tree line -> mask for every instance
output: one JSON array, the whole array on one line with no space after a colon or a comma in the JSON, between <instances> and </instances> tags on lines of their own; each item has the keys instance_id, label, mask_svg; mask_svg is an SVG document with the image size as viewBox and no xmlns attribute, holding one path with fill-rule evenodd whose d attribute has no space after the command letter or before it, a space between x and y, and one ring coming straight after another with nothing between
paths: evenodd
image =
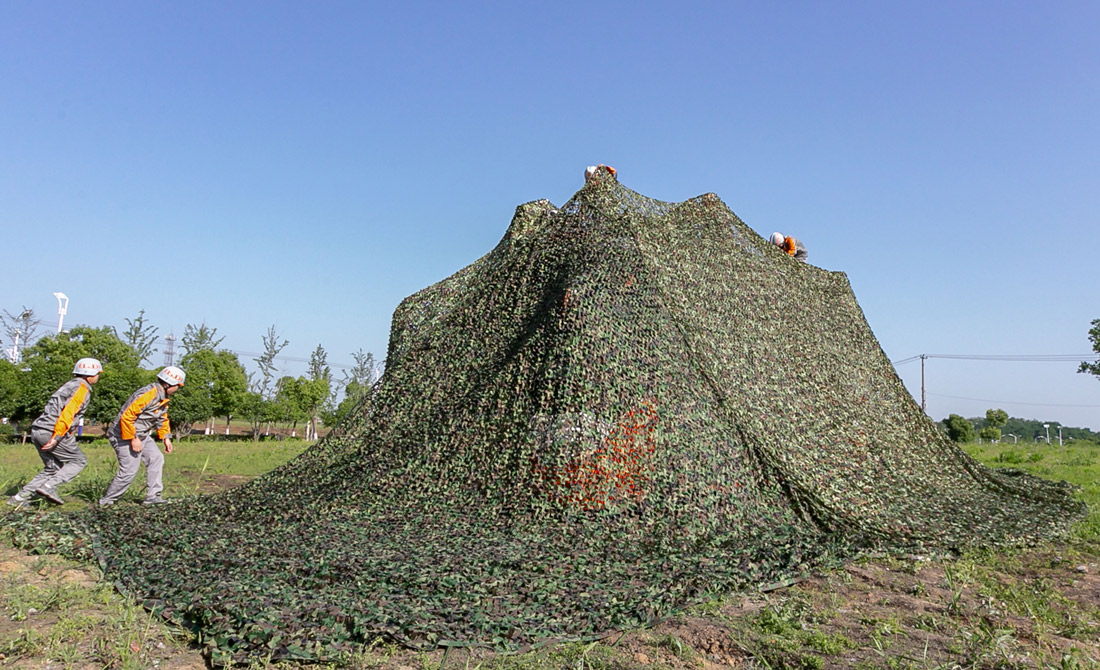
<instances>
[{"instance_id":1,"label":"tree line","mask_svg":"<svg viewBox=\"0 0 1100 670\"><path fill-rule=\"evenodd\" d=\"M187 371L187 382L173 398L168 415L176 434L183 437L197 431L215 433L217 421L246 420L255 440L280 425L294 431L301 425L305 439L316 439L320 427L336 425L370 395L380 369L372 354L361 350L352 354L354 365L337 380L329 366L325 349L319 344L311 354L307 374L300 376L280 376L276 359L289 342L279 336L274 325L263 335L263 353L253 359L258 371L249 374L236 353L223 349L216 329L203 324L187 324L181 339L180 356L175 364ZM105 372L95 388L84 418L93 424L109 425L133 390L152 382L161 367L145 368L154 353L157 329L146 322L143 309L120 334L113 326L92 327L81 325L62 333L40 337L20 351L12 349L7 358L0 358L0 417L6 417L16 430L27 430L53 392L71 377L73 364L82 356L100 359ZM0 319L12 342L12 329L17 327L24 343L34 338L27 324L34 322L33 312L24 309L17 318L5 311ZM337 402L341 389L345 396Z\"/></svg>"},{"instance_id":2,"label":"tree line","mask_svg":"<svg viewBox=\"0 0 1100 670\"><path fill-rule=\"evenodd\" d=\"M985 417L966 418L953 413L939 423L953 441L961 443L973 442L979 439L990 441L997 441L1008 438L1018 441L1046 441L1048 435L1053 435L1053 439L1057 440L1059 427L1063 440L1088 440L1100 443L1100 434L1087 428L1067 427L1056 421L1044 421L1011 417L1002 409L988 409Z\"/></svg>"},{"instance_id":3,"label":"tree line","mask_svg":"<svg viewBox=\"0 0 1100 670\"><path fill-rule=\"evenodd\" d=\"M1005 411L1000 409L988 409L985 418L974 418L968 419L956 414L951 414L940 422L941 427L953 441L961 443L973 442L977 439L996 441L1005 436L1013 436L1015 440L1036 441L1048 439L1052 428L1056 436L1060 427L1062 439L1091 440L1100 443L1100 434L1085 428L1066 427L1055 421L1042 421L1009 417ZM1100 319L1096 319L1091 322L1088 336L1093 350L1097 355L1097 361L1085 361L1080 364L1078 373L1094 374L1100 380Z\"/></svg>"}]
</instances>

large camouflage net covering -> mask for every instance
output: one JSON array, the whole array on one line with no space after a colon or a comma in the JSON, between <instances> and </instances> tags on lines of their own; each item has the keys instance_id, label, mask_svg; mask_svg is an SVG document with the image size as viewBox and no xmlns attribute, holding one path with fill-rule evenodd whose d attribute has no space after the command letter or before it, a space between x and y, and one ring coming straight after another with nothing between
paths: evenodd
<instances>
[{"instance_id":1,"label":"large camouflage net covering","mask_svg":"<svg viewBox=\"0 0 1100 670\"><path fill-rule=\"evenodd\" d=\"M753 232L712 193L677 204L649 199L623 186L603 167L560 209L543 200L521 205L498 247L462 271L404 300L394 315L385 376L355 416L295 461L238 489L161 508L92 510L82 520L108 577L164 615L198 630L218 662L256 657L323 658L382 636L413 647L486 645L513 650L548 640L588 638L649 622L717 593L770 586L864 550L942 548L1029 542L1058 536L1084 512L1067 487L1015 472L986 469L945 439L910 397L872 334L845 276L793 260Z\"/></svg>"}]
</instances>

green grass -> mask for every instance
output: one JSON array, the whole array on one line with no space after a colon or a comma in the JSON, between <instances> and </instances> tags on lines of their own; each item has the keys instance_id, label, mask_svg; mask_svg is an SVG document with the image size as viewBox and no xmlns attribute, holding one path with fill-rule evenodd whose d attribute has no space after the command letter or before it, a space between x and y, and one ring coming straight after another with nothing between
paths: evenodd
<instances>
[{"instance_id":1,"label":"green grass","mask_svg":"<svg viewBox=\"0 0 1100 670\"><path fill-rule=\"evenodd\" d=\"M1003 442L996 444L968 444L962 446L969 454L990 467L1008 467L1017 468L1050 480L1064 480L1080 487L1079 496L1089 507L1088 519L1077 527L1073 540L1092 547L1094 552L1100 553L1100 446L1092 442L1073 440L1062 444L1028 443L1010 444Z\"/></svg>"},{"instance_id":2,"label":"green grass","mask_svg":"<svg viewBox=\"0 0 1100 670\"><path fill-rule=\"evenodd\" d=\"M208 491L217 476L228 475L239 478L243 482L276 468L308 448L312 443L299 439L260 442L191 439L175 441L173 452L165 455L164 484L166 497L182 497ZM75 508L95 502L106 489L117 468L116 455L105 438L81 446L88 459L88 466L71 482L61 487L60 493L68 503L63 509ZM35 449L29 444L0 444L0 493L10 496L42 469L42 464ZM144 473L142 469L122 500L141 501L144 490Z\"/></svg>"}]
</instances>

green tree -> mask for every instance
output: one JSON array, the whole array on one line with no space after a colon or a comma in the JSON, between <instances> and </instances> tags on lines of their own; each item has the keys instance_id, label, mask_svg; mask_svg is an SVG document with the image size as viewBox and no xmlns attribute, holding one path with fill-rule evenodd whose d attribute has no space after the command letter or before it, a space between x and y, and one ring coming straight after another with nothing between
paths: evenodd
<instances>
[{"instance_id":1,"label":"green tree","mask_svg":"<svg viewBox=\"0 0 1100 670\"><path fill-rule=\"evenodd\" d=\"M322 413L322 422L328 426L336 426L347 418L363 399L370 395L370 388L362 386L359 382L353 380L346 382L344 389L344 397L335 408Z\"/></svg>"},{"instance_id":2,"label":"green tree","mask_svg":"<svg viewBox=\"0 0 1100 670\"><path fill-rule=\"evenodd\" d=\"M257 391L249 390L244 397L240 415L247 418L251 427L251 433L254 440L258 441L263 433L264 425L280 420L279 409L271 399L265 399Z\"/></svg>"},{"instance_id":3,"label":"green tree","mask_svg":"<svg viewBox=\"0 0 1100 670\"><path fill-rule=\"evenodd\" d=\"M1009 418L1007 412L1001 409L989 409L986 413L986 419L987 427L998 429L998 431L1006 426Z\"/></svg>"},{"instance_id":4,"label":"green tree","mask_svg":"<svg viewBox=\"0 0 1100 670\"><path fill-rule=\"evenodd\" d=\"M992 426L987 426L978 431L978 436L983 439L995 442L1000 440L1002 434L1000 429Z\"/></svg>"},{"instance_id":5,"label":"green tree","mask_svg":"<svg viewBox=\"0 0 1100 670\"><path fill-rule=\"evenodd\" d=\"M259 440L263 426L279 419L279 409L273 401L275 392L275 377L277 370L276 359L280 352L290 343L285 338L280 342L276 327L272 324L262 338L264 351L260 356L254 359L260 371L260 379L251 381L251 392L255 394L246 405L248 418L250 422L254 440Z\"/></svg>"},{"instance_id":6,"label":"green tree","mask_svg":"<svg viewBox=\"0 0 1100 670\"><path fill-rule=\"evenodd\" d=\"M1083 373L1090 373L1100 378L1100 319L1096 319L1091 322L1092 328L1087 332L1094 351L1098 356L1097 360L1090 362L1082 362L1079 368L1078 372Z\"/></svg>"},{"instance_id":7,"label":"green tree","mask_svg":"<svg viewBox=\"0 0 1100 670\"><path fill-rule=\"evenodd\" d=\"M20 387L19 370L15 365L6 359L0 357L0 417L8 418L12 416L15 411L20 394Z\"/></svg>"},{"instance_id":8,"label":"green tree","mask_svg":"<svg viewBox=\"0 0 1100 670\"><path fill-rule=\"evenodd\" d=\"M156 340L157 327L146 324L143 308L135 319L126 318L127 328L119 339L133 348L137 355L139 362L151 362L151 357L157 350L153 345Z\"/></svg>"},{"instance_id":9,"label":"green tree","mask_svg":"<svg viewBox=\"0 0 1100 670\"><path fill-rule=\"evenodd\" d=\"M309 367L309 378L303 383L301 392L304 406L309 417L306 439L317 439L317 428L321 413L330 403L332 396L332 375L331 370L327 363L327 353L319 343L311 355Z\"/></svg>"},{"instance_id":10,"label":"green tree","mask_svg":"<svg viewBox=\"0 0 1100 670\"><path fill-rule=\"evenodd\" d=\"M214 355L210 350L201 350L184 357L188 362L181 361L181 366L188 373L185 385L175 393L169 406L169 420L176 434L182 438L190 435L195 425L208 424L214 413L212 398L213 380L198 359L205 364L207 355Z\"/></svg>"},{"instance_id":11,"label":"green tree","mask_svg":"<svg viewBox=\"0 0 1100 670\"><path fill-rule=\"evenodd\" d=\"M136 389L152 380L153 374L140 368L137 355L131 347L121 340L109 325L98 328L79 326L67 332L41 338L24 351L19 399L12 417L21 424L28 423L40 413L50 395L71 377L74 363L81 357L95 357L104 365L103 373L93 392L85 418L92 423L109 423L117 414L124 402Z\"/></svg>"},{"instance_id":12,"label":"green tree","mask_svg":"<svg viewBox=\"0 0 1100 670\"><path fill-rule=\"evenodd\" d=\"M180 360L180 365L187 373L187 383L176 393L170 406L170 421L180 428L181 434L186 435L195 424L207 424L215 417L225 417L228 426L231 417L245 407L245 396L248 390L247 375L236 354L223 350L217 351L203 348L186 355Z\"/></svg>"},{"instance_id":13,"label":"green tree","mask_svg":"<svg viewBox=\"0 0 1100 670\"><path fill-rule=\"evenodd\" d=\"M335 407L328 407L321 415L322 420L326 426L335 426L345 420L359 404L371 395L378 376L378 366L373 355L361 349L351 354L355 363L353 367L344 371L344 377L342 381L344 397Z\"/></svg>"},{"instance_id":14,"label":"green tree","mask_svg":"<svg viewBox=\"0 0 1100 670\"><path fill-rule=\"evenodd\" d=\"M975 438L975 433L974 426L967 420L961 416L956 414L951 414L944 422L949 438L955 442L960 443L972 442Z\"/></svg>"},{"instance_id":15,"label":"green tree","mask_svg":"<svg viewBox=\"0 0 1100 670\"><path fill-rule=\"evenodd\" d=\"M262 338L264 351L258 358L252 359L256 362L261 375L255 389L264 399L270 399L274 392L274 382L277 369L276 358L289 343L285 338L281 343L275 325L271 325Z\"/></svg>"},{"instance_id":16,"label":"green tree","mask_svg":"<svg viewBox=\"0 0 1100 670\"><path fill-rule=\"evenodd\" d=\"M378 366L372 353L361 350L354 352L351 355L355 363L353 367L344 371L344 381L345 385L355 382L362 389L368 389L372 387L377 378L377 370Z\"/></svg>"},{"instance_id":17,"label":"green tree","mask_svg":"<svg viewBox=\"0 0 1100 670\"><path fill-rule=\"evenodd\" d=\"M284 376L276 382L275 405L280 421L285 422L294 432L299 421L308 420L308 416L304 401L302 385L307 381L304 377L295 378L290 376Z\"/></svg>"},{"instance_id":18,"label":"green tree","mask_svg":"<svg viewBox=\"0 0 1100 670\"><path fill-rule=\"evenodd\" d=\"M214 350L218 347L224 338L216 338L217 328L209 328L204 322L199 326L195 326L191 324L186 325L181 341L181 348L184 355L196 352L203 349Z\"/></svg>"}]
</instances>

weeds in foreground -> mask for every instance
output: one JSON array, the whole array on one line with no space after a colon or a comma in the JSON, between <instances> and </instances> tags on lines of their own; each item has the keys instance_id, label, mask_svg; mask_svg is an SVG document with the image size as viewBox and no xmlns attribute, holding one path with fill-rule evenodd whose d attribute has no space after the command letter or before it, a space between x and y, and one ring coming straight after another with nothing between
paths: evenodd
<instances>
[{"instance_id":1,"label":"weeds in foreground","mask_svg":"<svg viewBox=\"0 0 1100 670\"><path fill-rule=\"evenodd\" d=\"M814 626L828 620L829 614L815 608L811 594L805 594L793 588L790 597L778 597L753 616L731 622L736 644L751 654L757 663L766 668L794 668L812 670L830 665L824 657L834 657L853 647L853 641L839 633L827 633Z\"/></svg>"},{"instance_id":2,"label":"weeds in foreground","mask_svg":"<svg viewBox=\"0 0 1100 670\"><path fill-rule=\"evenodd\" d=\"M19 624L8 640L0 644L0 652L8 660L49 658L67 668L92 664L101 667L135 670L151 667L153 660L178 652L183 646L176 632L160 624L133 601L120 595L107 583L75 579L77 565L57 557L39 557L20 570L12 569L6 573L0 610L4 617Z\"/></svg>"}]
</instances>

